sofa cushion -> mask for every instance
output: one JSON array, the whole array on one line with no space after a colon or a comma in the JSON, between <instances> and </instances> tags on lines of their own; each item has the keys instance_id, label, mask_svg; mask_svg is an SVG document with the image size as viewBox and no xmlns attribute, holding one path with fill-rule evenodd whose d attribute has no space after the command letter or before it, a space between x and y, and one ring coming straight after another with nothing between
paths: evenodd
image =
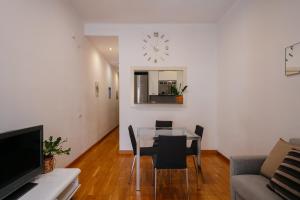
<instances>
[{"instance_id":1,"label":"sofa cushion","mask_svg":"<svg viewBox=\"0 0 300 200\"><path fill-rule=\"evenodd\" d=\"M267 158L263 164L261 168L261 174L267 177L267 178L271 178L274 174L277 169L282 162L287 153L295 146L287 142L282 139L279 139L279 140L273 148L269 154Z\"/></svg>"},{"instance_id":2,"label":"sofa cushion","mask_svg":"<svg viewBox=\"0 0 300 200\"><path fill-rule=\"evenodd\" d=\"M269 183L269 179L266 178L260 175L235 175L237 176L232 176L232 187L234 188L234 192L238 193L239 196L246 200L282 200L282 198L275 193L268 189L266 185Z\"/></svg>"},{"instance_id":3,"label":"sofa cushion","mask_svg":"<svg viewBox=\"0 0 300 200\"><path fill-rule=\"evenodd\" d=\"M285 199L294 200L299 200L300 198L300 150L294 149L288 153L283 162L277 170L274 175L270 181L269 185L269 188L277 193Z\"/></svg>"}]
</instances>

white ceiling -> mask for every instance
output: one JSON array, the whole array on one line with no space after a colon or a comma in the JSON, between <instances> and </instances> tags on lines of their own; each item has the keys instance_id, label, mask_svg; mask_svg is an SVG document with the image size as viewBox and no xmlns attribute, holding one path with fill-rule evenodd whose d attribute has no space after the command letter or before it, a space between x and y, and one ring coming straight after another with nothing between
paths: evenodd
<instances>
[{"instance_id":1,"label":"white ceiling","mask_svg":"<svg viewBox=\"0 0 300 200\"><path fill-rule=\"evenodd\" d=\"M115 23L212 23L218 21L233 4L237 0L69 0L74 6L85 22Z\"/></svg>"},{"instance_id":2,"label":"white ceiling","mask_svg":"<svg viewBox=\"0 0 300 200\"><path fill-rule=\"evenodd\" d=\"M112 36L87 36L88 39L92 44L102 55L109 64L114 67L118 68L119 64L119 58L118 41L118 37Z\"/></svg>"}]
</instances>

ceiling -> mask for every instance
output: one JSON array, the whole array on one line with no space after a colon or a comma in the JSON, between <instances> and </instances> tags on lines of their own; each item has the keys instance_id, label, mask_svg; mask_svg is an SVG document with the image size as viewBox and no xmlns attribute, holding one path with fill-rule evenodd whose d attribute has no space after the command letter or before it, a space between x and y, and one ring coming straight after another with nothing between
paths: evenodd
<instances>
[{"instance_id":1,"label":"ceiling","mask_svg":"<svg viewBox=\"0 0 300 200\"><path fill-rule=\"evenodd\" d=\"M114 23L210 23L217 22L225 13L237 0L69 0L73 5L81 16L85 22Z\"/></svg>"},{"instance_id":2,"label":"ceiling","mask_svg":"<svg viewBox=\"0 0 300 200\"><path fill-rule=\"evenodd\" d=\"M114 67L118 68L119 64L119 62L118 37L112 36L87 36L87 38L92 44L102 55L109 64Z\"/></svg>"}]
</instances>

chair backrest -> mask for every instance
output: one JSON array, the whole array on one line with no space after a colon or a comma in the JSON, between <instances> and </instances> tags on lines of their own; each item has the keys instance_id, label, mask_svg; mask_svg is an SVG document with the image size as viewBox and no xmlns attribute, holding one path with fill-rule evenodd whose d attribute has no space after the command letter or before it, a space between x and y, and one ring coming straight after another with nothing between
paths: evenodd
<instances>
[{"instance_id":1,"label":"chair backrest","mask_svg":"<svg viewBox=\"0 0 300 200\"><path fill-rule=\"evenodd\" d=\"M202 126L196 125L195 134L196 134L201 137L201 141L202 140L204 128ZM198 141L194 140L193 140L191 145L191 149L192 148L195 155L199 152L197 152L198 150Z\"/></svg>"},{"instance_id":2,"label":"chair backrest","mask_svg":"<svg viewBox=\"0 0 300 200\"><path fill-rule=\"evenodd\" d=\"M137 145L137 144L134 132L131 124L128 128L130 138L131 142L134 155L136 155Z\"/></svg>"},{"instance_id":3,"label":"chair backrest","mask_svg":"<svg viewBox=\"0 0 300 200\"><path fill-rule=\"evenodd\" d=\"M155 126L157 130L161 129L165 129L172 128L172 121L164 121L156 120L156 122Z\"/></svg>"},{"instance_id":4,"label":"chair backrest","mask_svg":"<svg viewBox=\"0 0 300 200\"><path fill-rule=\"evenodd\" d=\"M186 136L159 136L158 142L157 153L156 157L155 168L160 169L184 169L187 167L186 160L186 143L187 139Z\"/></svg>"},{"instance_id":5,"label":"chair backrest","mask_svg":"<svg viewBox=\"0 0 300 200\"><path fill-rule=\"evenodd\" d=\"M196 134L202 138L204 129L202 126L196 125L195 134Z\"/></svg>"}]
</instances>

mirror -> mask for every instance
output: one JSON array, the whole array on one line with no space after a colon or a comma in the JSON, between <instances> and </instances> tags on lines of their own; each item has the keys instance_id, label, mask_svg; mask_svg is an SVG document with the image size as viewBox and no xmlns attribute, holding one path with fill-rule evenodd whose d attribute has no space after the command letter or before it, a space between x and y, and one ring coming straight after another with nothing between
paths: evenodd
<instances>
[{"instance_id":1,"label":"mirror","mask_svg":"<svg viewBox=\"0 0 300 200\"><path fill-rule=\"evenodd\" d=\"M290 46L285 49L285 70L286 76L297 75L295 74L300 74L300 42L295 44L294 44Z\"/></svg>"},{"instance_id":2,"label":"mirror","mask_svg":"<svg viewBox=\"0 0 300 200\"><path fill-rule=\"evenodd\" d=\"M183 96L180 92L179 94L175 91L181 91L184 87L184 70L134 70L134 103L137 104L183 104Z\"/></svg>"}]
</instances>

